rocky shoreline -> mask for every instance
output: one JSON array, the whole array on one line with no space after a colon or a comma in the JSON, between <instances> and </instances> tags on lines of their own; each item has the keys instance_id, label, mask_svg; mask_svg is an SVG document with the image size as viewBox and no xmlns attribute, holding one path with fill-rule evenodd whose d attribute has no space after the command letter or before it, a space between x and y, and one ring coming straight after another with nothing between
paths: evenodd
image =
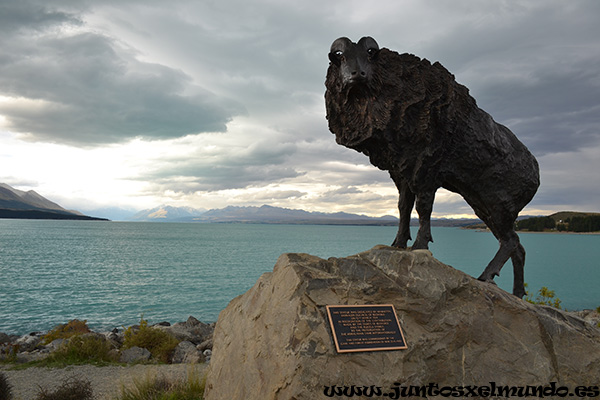
<instances>
[{"instance_id":1,"label":"rocky shoreline","mask_svg":"<svg viewBox=\"0 0 600 400\"><path fill-rule=\"evenodd\" d=\"M206 324L191 316L185 321L172 324L168 322L160 322L149 327L166 333L175 338L178 342L166 361L171 364L209 363L212 353L212 339L215 323ZM45 359L69 342L69 338L57 338L47 343L47 336L49 332L33 332L21 336L8 334L0 332L0 361L21 364ZM79 337L88 337L92 336L107 343L110 347L114 360L126 364L131 364L157 361L148 349L136 346L124 348L125 335L126 329L115 328L111 331L105 332L96 332L89 330ZM134 331L139 330L139 325L135 325L127 329ZM59 325L55 329L65 325Z\"/></svg>"},{"instance_id":2,"label":"rocky shoreline","mask_svg":"<svg viewBox=\"0 0 600 400\"><path fill-rule=\"evenodd\" d=\"M168 333L179 341L167 362L169 364L209 363L212 355L213 335L216 323L203 323L191 315L186 321L174 323L166 322L160 322L149 327ZM45 336L51 331L37 331L22 335L12 335L0 332L0 362L19 364L42 360L46 358L66 344L69 339L56 339L46 344L43 343ZM110 331L90 331L82 336L94 336L109 343L117 361L124 364L151 363L155 361L149 350L135 346L125 349L123 348L125 329L114 328ZM600 327L600 313L596 310L582 310L570 312L592 325ZM140 325L134 325L130 329L137 329Z\"/></svg>"}]
</instances>

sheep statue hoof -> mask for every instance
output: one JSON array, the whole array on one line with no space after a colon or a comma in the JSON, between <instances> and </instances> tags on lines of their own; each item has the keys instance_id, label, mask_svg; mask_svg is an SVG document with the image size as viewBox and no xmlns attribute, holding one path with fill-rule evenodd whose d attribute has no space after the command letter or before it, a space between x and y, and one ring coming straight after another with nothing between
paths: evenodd
<instances>
[{"instance_id":1,"label":"sheep statue hoof","mask_svg":"<svg viewBox=\"0 0 600 400\"><path fill-rule=\"evenodd\" d=\"M373 165L389 173L399 192L399 231L392 245L404 249L410 237L409 222L414 206L419 216L419 230L412 249L426 249L432 240L430 221L436 190L441 187L461 195L490 229L499 242L499 250L478 279L492 282L510 257L514 270L513 294L521 298L525 294L523 276L525 252L514 229L514 224L519 212L531 201L539 186L539 168L536 159L508 128L494 121L491 116L479 108L466 87L456 82L453 75L438 62L432 64L427 60L408 54L401 54L379 46L372 37L363 37L356 44L346 37L334 40L329 53L330 64L327 72L325 98L329 130L336 135L336 143L366 154Z\"/></svg>"}]
</instances>

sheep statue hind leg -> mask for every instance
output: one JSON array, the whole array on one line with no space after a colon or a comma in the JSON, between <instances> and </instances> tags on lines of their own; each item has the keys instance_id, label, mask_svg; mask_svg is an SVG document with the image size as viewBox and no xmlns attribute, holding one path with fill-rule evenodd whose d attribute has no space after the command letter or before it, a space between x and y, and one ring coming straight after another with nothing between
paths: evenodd
<instances>
[{"instance_id":1,"label":"sheep statue hind leg","mask_svg":"<svg viewBox=\"0 0 600 400\"><path fill-rule=\"evenodd\" d=\"M499 275L500 271L510 257L513 265L514 282L513 280L513 294L521 299L525 295L524 278L525 249L521 244L518 236L513 227L514 221L512 223L499 225L486 221L487 225L500 243L500 247L496 254L482 273L478 278L478 280L494 283L494 277Z\"/></svg>"},{"instance_id":2,"label":"sheep statue hind leg","mask_svg":"<svg viewBox=\"0 0 600 400\"><path fill-rule=\"evenodd\" d=\"M416 194L416 210L419 216L419 229L415 240L411 248L414 250L419 249L428 249L429 242L433 242L431 231L431 216L435 195L435 190L425 190Z\"/></svg>"}]
</instances>

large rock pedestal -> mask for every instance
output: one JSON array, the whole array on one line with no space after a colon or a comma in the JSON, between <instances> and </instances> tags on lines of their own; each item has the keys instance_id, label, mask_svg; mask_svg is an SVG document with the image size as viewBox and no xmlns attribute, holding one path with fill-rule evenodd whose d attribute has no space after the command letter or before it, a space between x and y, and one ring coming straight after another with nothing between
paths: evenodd
<instances>
[{"instance_id":1,"label":"large rock pedestal","mask_svg":"<svg viewBox=\"0 0 600 400\"><path fill-rule=\"evenodd\" d=\"M308 400L325 398L325 386L380 386L386 392L397 383L406 386L436 384L440 386L477 385L547 385L552 382L569 387L572 392L580 385L597 385L600 374L600 330L572 315L549 307L532 305L490 284L481 282L436 260L429 251L405 251L378 245L369 251L345 258L322 259L304 254L284 254L278 260L272 273L265 273L247 293L234 299L220 315L214 335L213 356L206 386L205 399ZM408 346L408 350L366 352L337 354L324 306L344 304L394 304Z\"/></svg>"}]
</instances>

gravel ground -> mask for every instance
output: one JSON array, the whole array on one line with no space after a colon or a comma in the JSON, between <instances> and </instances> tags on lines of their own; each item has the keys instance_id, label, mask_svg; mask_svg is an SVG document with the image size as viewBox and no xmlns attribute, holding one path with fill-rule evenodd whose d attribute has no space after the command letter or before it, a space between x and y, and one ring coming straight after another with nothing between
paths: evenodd
<instances>
[{"instance_id":1,"label":"gravel ground","mask_svg":"<svg viewBox=\"0 0 600 400\"><path fill-rule=\"evenodd\" d=\"M149 365L115 366L98 367L90 365L74 366L60 369L38 368L30 368L23 370L9 370L7 366L0 366L0 370L6 375L12 388L14 400L33 400L37 396L40 386L50 391L57 387L66 379L73 377L86 379L91 382L96 400L114 400L118 396L123 385L130 387L135 380L142 380L147 377L162 376L170 378L185 379L191 371L196 371L202 376L205 372L207 364L175 364L171 365Z\"/></svg>"}]
</instances>

